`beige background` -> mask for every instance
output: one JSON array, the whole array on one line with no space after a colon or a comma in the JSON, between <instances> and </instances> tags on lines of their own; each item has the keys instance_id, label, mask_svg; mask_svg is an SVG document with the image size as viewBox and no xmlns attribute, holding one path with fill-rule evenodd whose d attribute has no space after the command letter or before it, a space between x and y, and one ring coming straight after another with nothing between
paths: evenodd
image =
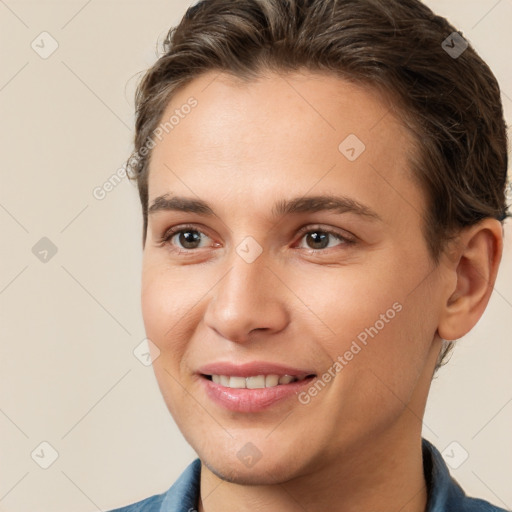
<instances>
[{"instance_id":1,"label":"beige background","mask_svg":"<svg viewBox=\"0 0 512 512\"><path fill-rule=\"evenodd\" d=\"M132 1L122 0L38 1L0 0L1 67L0 72L0 136L2 151L0 199L1 253L0 278L0 457L0 511L85 512L114 508L166 490L195 456L178 431L164 405L151 370L136 359L132 352L144 337L139 301L141 216L136 188L125 179L100 202L91 193L121 167L130 150L133 120L133 94L138 74L156 60L155 46L183 14L190 1ZM508 509L512 506L512 377L512 229L508 223L504 261L490 306L473 332L460 342L451 361L435 380L425 419L424 435L459 463L466 450L470 457L451 472L467 491ZM512 75L509 59L512 47L512 0L431 0L426 3L455 23L492 67L501 83L508 122L512 119ZM31 249L46 236L58 251L44 264ZM50 462L51 450L39 444L46 440L58 453L58 459L46 470L37 465ZM31 47L32 41L39 52L50 51L52 41L45 31L58 43L58 49L45 60Z\"/></svg>"}]
</instances>

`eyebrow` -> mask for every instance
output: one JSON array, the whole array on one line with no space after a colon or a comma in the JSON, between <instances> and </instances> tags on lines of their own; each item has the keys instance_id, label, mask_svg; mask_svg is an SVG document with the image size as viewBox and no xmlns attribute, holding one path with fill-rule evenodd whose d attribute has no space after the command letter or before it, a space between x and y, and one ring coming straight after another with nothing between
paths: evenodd
<instances>
[{"instance_id":1,"label":"eyebrow","mask_svg":"<svg viewBox=\"0 0 512 512\"><path fill-rule=\"evenodd\" d=\"M373 220L382 220L380 216L373 210L367 206L353 199L344 196L322 195L308 196L282 200L277 201L274 205L271 212L273 217L281 217L292 214L307 213L312 213L322 211L333 211L336 213L352 213ZM215 215L214 211L208 203L200 199L189 198L165 194L155 198L148 210L148 214L153 214L160 211L177 211L190 213L194 213L210 217Z\"/></svg>"}]
</instances>

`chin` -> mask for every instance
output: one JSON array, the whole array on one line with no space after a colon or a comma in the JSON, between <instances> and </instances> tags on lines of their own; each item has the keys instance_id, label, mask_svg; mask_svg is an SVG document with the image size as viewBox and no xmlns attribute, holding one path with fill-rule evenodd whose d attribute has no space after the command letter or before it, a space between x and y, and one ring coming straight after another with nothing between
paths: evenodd
<instances>
[{"instance_id":1,"label":"chin","mask_svg":"<svg viewBox=\"0 0 512 512\"><path fill-rule=\"evenodd\" d=\"M308 473L316 467L317 460L309 460L305 452L300 453L287 443L280 441L273 443L260 442L261 452L250 441L241 443L231 438L231 442L211 444L204 444L196 451L202 463L217 477L225 481L242 485L262 485L281 484Z\"/></svg>"},{"instance_id":2,"label":"chin","mask_svg":"<svg viewBox=\"0 0 512 512\"><path fill-rule=\"evenodd\" d=\"M279 470L274 463L268 461L259 460L253 467L246 467L237 459L234 461L228 459L221 461L217 460L213 461L209 460L201 459L202 463L214 474L220 479L232 483L240 485L265 485L283 483L293 478L293 469L287 464L279 465Z\"/></svg>"}]
</instances>

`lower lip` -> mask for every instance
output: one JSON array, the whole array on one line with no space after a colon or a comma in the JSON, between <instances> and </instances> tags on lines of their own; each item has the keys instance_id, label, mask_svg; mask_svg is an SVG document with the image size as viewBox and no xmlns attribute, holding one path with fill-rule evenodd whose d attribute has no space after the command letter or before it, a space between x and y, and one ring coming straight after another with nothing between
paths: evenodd
<instances>
[{"instance_id":1,"label":"lower lip","mask_svg":"<svg viewBox=\"0 0 512 512\"><path fill-rule=\"evenodd\" d=\"M297 381L292 383L265 388L250 389L244 388L239 389L226 387L216 383L202 376L200 378L207 394L215 403L229 410L239 412L257 412L262 411L279 402L296 395L306 387L310 386L315 377L310 377L301 381Z\"/></svg>"}]
</instances>

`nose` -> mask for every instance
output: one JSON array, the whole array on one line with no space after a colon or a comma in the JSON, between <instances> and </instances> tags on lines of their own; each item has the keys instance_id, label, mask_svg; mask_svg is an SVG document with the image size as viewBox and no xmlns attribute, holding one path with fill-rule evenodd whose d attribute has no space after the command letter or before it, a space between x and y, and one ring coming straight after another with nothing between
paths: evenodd
<instances>
[{"instance_id":1,"label":"nose","mask_svg":"<svg viewBox=\"0 0 512 512\"><path fill-rule=\"evenodd\" d=\"M212 294L204 315L205 324L214 330L225 339L239 343L245 343L253 339L254 331L263 331L269 334L276 333L284 329L289 321L289 313L286 306L286 288L282 281L276 276L276 272L267 267L267 262L263 254L252 263L248 263L234 253L230 270L212 290Z\"/></svg>"}]
</instances>

